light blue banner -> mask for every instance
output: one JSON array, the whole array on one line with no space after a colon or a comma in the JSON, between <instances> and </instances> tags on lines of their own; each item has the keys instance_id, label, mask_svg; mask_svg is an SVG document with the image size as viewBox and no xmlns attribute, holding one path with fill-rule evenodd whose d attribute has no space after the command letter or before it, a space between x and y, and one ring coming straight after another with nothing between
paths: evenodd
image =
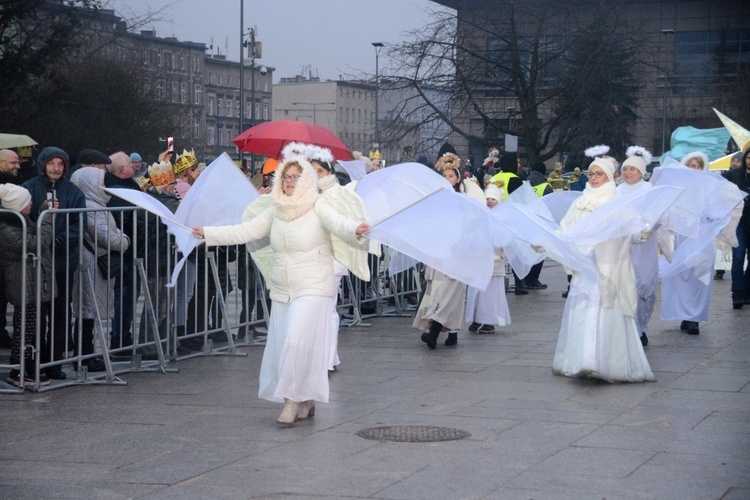
<instances>
[{"instance_id":1,"label":"light blue banner","mask_svg":"<svg viewBox=\"0 0 750 500\"><path fill-rule=\"evenodd\" d=\"M679 161L687 154L696 151L701 151L708 155L710 162L725 155L724 150L729 140L730 135L727 129L723 127L710 129L700 129L690 126L684 127L679 127L672 132L670 143L671 149L664 154L660 159L660 163L663 165L666 155L678 161Z\"/></svg>"}]
</instances>

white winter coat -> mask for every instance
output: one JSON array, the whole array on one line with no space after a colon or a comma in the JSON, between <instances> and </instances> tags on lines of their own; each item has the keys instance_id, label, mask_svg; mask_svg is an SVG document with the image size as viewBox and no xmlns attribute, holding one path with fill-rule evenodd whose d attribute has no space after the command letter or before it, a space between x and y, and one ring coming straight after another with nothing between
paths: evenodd
<instances>
[{"instance_id":1,"label":"white winter coat","mask_svg":"<svg viewBox=\"0 0 750 500\"><path fill-rule=\"evenodd\" d=\"M204 235L208 246L232 245L245 243L269 236L273 255L273 262L270 281L270 296L272 300L287 303L300 296L307 295L334 297L337 292L333 261L331 234L352 245L360 244L355 232L359 224L341 215L323 198L319 196L315 171L304 166L293 196L285 196L281 191L281 166L271 194L274 199L274 206L266 210L251 221L232 226L204 227Z\"/></svg>"},{"instance_id":2,"label":"white winter coat","mask_svg":"<svg viewBox=\"0 0 750 500\"><path fill-rule=\"evenodd\" d=\"M114 318L114 278L106 281L97 267L97 257L106 255L109 249L111 259L120 259L122 253L129 247L130 239L118 229L113 215L106 210L87 213L87 226L84 232L84 237L89 246L97 251L95 257L85 246L80 254L81 262L74 276L73 289L73 316L89 319L96 319L97 308L102 319ZM79 187L86 197L86 207L91 210L104 209L111 196L103 190L104 171L90 167L85 167L76 171L70 180ZM92 278L90 283L88 275Z\"/></svg>"}]
</instances>

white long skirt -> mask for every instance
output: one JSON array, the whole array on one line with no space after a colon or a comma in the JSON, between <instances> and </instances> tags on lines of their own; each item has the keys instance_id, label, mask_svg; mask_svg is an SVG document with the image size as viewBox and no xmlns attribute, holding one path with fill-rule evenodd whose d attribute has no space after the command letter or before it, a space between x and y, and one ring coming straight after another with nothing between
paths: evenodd
<instances>
[{"instance_id":1,"label":"white long skirt","mask_svg":"<svg viewBox=\"0 0 750 500\"><path fill-rule=\"evenodd\" d=\"M331 359L330 360L328 369L333 370L336 366L340 364L340 359L337 352L338 336L340 324L340 319L337 308L337 297L332 301L333 313L331 318L333 322L333 328L332 343L330 355ZM337 275L337 290L339 290L341 285L342 277Z\"/></svg>"},{"instance_id":2,"label":"white long skirt","mask_svg":"<svg viewBox=\"0 0 750 500\"><path fill-rule=\"evenodd\" d=\"M566 302L564 313L553 363L553 370L555 374L573 377L590 377L597 378L610 382L639 382L656 380L644 352L634 318L623 314L620 309L600 307L600 294L598 286L594 286L586 292L571 296Z\"/></svg>"},{"instance_id":3,"label":"white long skirt","mask_svg":"<svg viewBox=\"0 0 750 500\"><path fill-rule=\"evenodd\" d=\"M331 350L334 343L332 337L336 332L332 318L336 297L308 296L294 298L290 303L273 302L270 314L268 336L261 367L260 375L259 398L281 403L286 399L298 402L313 400L327 403L329 399L328 369L332 358Z\"/></svg>"},{"instance_id":4,"label":"white long skirt","mask_svg":"<svg viewBox=\"0 0 750 500\"><path fill-rule=\"evenodd\" d=\"M511 321L505 290L505 276L492 276L488 287L483 291L472 287L468 287L466 304L466 313L465 318L466 322L474 322L485 325L494 325L505 326L509 325Z\"/></svg>"}]
</instances>

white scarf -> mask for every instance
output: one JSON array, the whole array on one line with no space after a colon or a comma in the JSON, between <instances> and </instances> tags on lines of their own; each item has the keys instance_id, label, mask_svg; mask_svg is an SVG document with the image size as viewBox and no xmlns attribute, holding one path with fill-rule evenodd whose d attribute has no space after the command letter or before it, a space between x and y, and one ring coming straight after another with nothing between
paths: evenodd
<instances>
[{"instance_id":1,"label":"white scarf","mask_svg":"<svg viewBox=\"0 0 750 500\"><path fill-rule=\"evenodd\" d=\"M617 187L615 183L610 181L597 188L592 187L590 183L587 183L582 195L575 200L574 205L578 209L590 212L596 209L617 196Z\"/></svg>"}]
</instances>

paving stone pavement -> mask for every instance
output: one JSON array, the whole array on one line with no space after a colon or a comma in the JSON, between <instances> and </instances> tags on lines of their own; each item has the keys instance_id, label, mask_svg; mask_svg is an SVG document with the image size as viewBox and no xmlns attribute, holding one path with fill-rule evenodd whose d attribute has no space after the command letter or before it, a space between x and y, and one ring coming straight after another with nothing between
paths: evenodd
<instances>
[{"instance_id":1,"label":"paving stone pavement","mask_svg":"<svg viewBox=\"0 0 750 500\"><path fill-rule=\"evenodd\" d=\"M646 352L658 381L651 383L618 385L553 376L550 369L562 310L565 279L561 266L548 262L541 276L550 288L523 296L508 295L513 323L491 335L460 333L457 347L427 349L406 317L372 318L370 327L343 328L339 337L340 369L331 376L331 403L317 405L315 417L289 428L278 428L275 420L282 407L256 398L262 346L243 347L248 357L215 356L194 358L170 364L180 372L122 374L127 386L77 386L38 394L0 395L0 498L363 498L386 499L441 498L574 498L747 499L750 489L750 305L738 311L731 309L730 280L716 281L710 321L702 323L699 337L679 332L679 322L663 322L653 318ZM438 426L470 432L467 439L439 442L380 442L356 436L357 431L378 426Z\"/></svg>"}]
</instances>

